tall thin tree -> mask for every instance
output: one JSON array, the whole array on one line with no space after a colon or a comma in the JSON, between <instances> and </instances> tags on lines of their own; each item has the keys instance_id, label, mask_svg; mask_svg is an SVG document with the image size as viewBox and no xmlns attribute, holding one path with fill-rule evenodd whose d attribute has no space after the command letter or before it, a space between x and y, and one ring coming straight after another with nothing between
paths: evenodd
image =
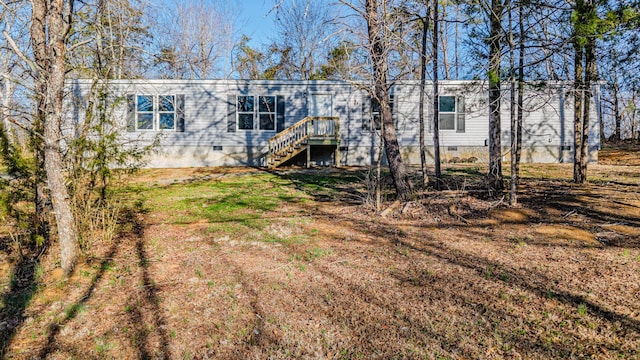
<instances>
[{"instance_id":1,"label":"tall thin tree","mask_svg":"<svg viewBox=\"0 0 640 360\"><path fill-rule=\"evenodd\" d=\"M374 94L380 105L380 112L383 124L383 137L386 155L398 200L406 200L411 196L412 190L407 172L401 156L396 130L391 111L388 76L388 57L389 41L388 28L385 22L386 9L383 5L381 10L380 5L376 0L366 0L364 13L368 31L369 47L373 72Z\"/></svg>"},{"instance_id":2,"label":"tall thin tree","mask_svg":"<svg viewBox=\"0 0 640 360\"><path fill-rule=\"evenodd\" d=\"M419 130L420 152L422 176L423 187L426 191L429 180L428 171L427 173L426 155L425 120L424 118L425 106L426 76L427 68L427 48L428 26L429 23L428 18L429 12L428 8L421 20L422 24L421 44L420 53L420 86L419 109Z\"/></svg>"},{"instance_id":3,"label":"tall thin tree","mask_svg":"<svg viewBox=\"0 0 640 360\"><path fill-rule=\"evenodd\" d=\"M436 189L440 189L442 177L441 170L440 142L439 125L439 58L438 47L439 29L438 0L433 0L432 8L433 20L432 51L433 101L433 117L432 121L433 131L434 156L435 176L435 185Z\"/></svg>"},{"instance_id":4,"label":"tall thin tree","mask_svg":"<svg viewBox=\"0 0 640 360\"><path fill-rule=\"evenodd\" d=\"M69 202L69 194L65 182L62 159L61 138L62 140L61 128L63 117L63 99L66 69L66 56L67 46L66 41L71 29L74 0L32 0L31 43L33 51L35 72L34 76L35 80L37 111L37 116L42 122L42 133L44 152L44 168L53 205L60 248L61 260L61 266L65 274L69 275L73 270L77 260L78 248L77 235L73 216Z\"/></svg>"},{"instance_id":5,"label":"tall thin tree","mask_svg":"<svg viewBox=\"0 0 640 360\"><path fill-rule=\"evenodd\" d=\"M502 170L501 135L501 74L500 70L502 57L501 58L502 23L504 8L502 0L491 0L491 6L488 11L488 15L490 24L489 45L489 65L488 70L489 92L489 160L488 183L490 188L494 191L500 191L504 188Z\"/></svg>"}]
</instances>

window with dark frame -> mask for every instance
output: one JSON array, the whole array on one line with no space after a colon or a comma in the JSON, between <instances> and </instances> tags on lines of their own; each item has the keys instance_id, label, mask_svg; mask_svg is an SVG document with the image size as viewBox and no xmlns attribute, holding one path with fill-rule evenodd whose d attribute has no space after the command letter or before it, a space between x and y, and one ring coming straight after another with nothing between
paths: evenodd
<instances>
[{"instance_id":1,"label":"window with dark frame","mask_svg":"<svg viewBox=\"0 0 640 360\"><path fill-rule=\"evenodd\" d=\"M272 131L276 130L277 106L277 96L254 96L238 95L236 98L236 118L238 130L257 130Z\"/></svg>"},{"instance_id":2,"label":"window with dark frame","mask_svg":"<svg viewBox=\"0 0 640 360\"><path fill-rule=\"evenodd\" d=\"M254 96L237 96L237 109L238 129L243 130L254 130Z\"/></svg>"},{"instance_id":3,"label":"window with dark frame","mask_svg":"<svg viewBox=\"0 0 640 360\"><path fill-rule=\"evenodd\" d=\"M382 125L381 116L381 110L380 103L375 98L371 98L371 116L372 128L376 130L381 130L381 123Z\"/></svg>"},{"instance_id":4,"label":"window with dark frame","mask_svg":"<svg viewBox=\"0 0 640 360\"><path fill-rule=\"evenodd\" d=\"M370 123L368 127L363 127L372 130L381 130L382 126L381 107L379 102L374 97L370 97L370 102L369 106L370 117L369 119ZM390 100L390 104L392 115L394 111L394 94L389 95Z\"/></svg>"},{"instance_id":5,"label":"window with dark frame","mask_svg":"<svg viewBox=\"0 0 640 360\"><path fill-rule=\"evenodd\" d=\"M275 130L276 106L276 96L259 96L258 117L259 115L259 130Z\"/></svg>"}]
</instances>

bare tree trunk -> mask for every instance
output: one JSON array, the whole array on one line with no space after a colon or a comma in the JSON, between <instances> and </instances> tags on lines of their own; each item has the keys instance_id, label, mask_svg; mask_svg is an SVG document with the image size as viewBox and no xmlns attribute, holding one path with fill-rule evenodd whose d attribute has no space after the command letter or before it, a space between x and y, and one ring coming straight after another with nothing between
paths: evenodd
<instances>
[{"instance_id":1,"label":"bare tree trunk","mask_svg":"<svg viewBox=\"0 0 640 360\"><path fill-rule=\"evenodd\" d=\"M489 54L489 72L488 76L489 80L489 164L488 183L490 188L495 191L502 191L504 187L503 181L501 157L501 118L500 109L501 95L500 91L501 83L500 74L501 52L501 25L503 8L501 0L492 0L491 5L491 10L489 15L490 21Z\"/></svg>"},{"instance_id":2,"label":"bare tree trunk","mask_svg":"<svg viewBox=\"0 0 640 360\"><path fill-rule=\"evenodd\" d=\"M433 133L434 155L435 177L435 189L440 190L442 183L440 146L439 131L439 78L438 74L439 70L438 57L439 59L438 48L438 27L439 23L438 14L438 0L433 0L432 8L433 14L433 27L432 50L433 78Z\"/></svg>"},{"instance_id":3,"label":"bare tree trunk","mask_svg":"<svg viewBox=\"0 0 640 360\"><path fill-rule=\"evenodd\" d=\"M47 5L45 1L32 1L32 19L30 29L30 37L34 59L40 68L40 72L35 74L35 80L34 88L36 93L35 100L36 106L30 139L30 145L33 150L35 155L36 167L34 174L33 188L34 194L34 202L36 209L33 221L34 233L48 240L49 234L49 230L48 217L49 209L47 209L48 197L45 187L46 178L45 167L45 159L43 139L44 133L43 127L46 119L46 70L49 66L47 52L46 16L47 12Z\"/></svg>"},{"instance_id":4,"label":"bare tree trunk","mask_svg":"<svg viewBox=\"0 0 640 360\"><path fill-rule=\"evenodd\" d=\"M421 54L420 77L420 88L419 111L419 124L420 128L419 130L420 152L422 176L423 189L427 190L429 179L427 169L426 160L425 129L424 108L426 84L426 66L427 56L426 51L428 27L428 12L422 20L423 26L421 45Z\"/></svg>"},{"instance_id":5,"label":"bare tree trunk","mask_svg":"<svg viewBox=\"0 0 640 360\"><path fill-rule=\"evenodd\" d=\"M637 120L636 118L638 111L636 108L636 104L638 92L635 91L632 96L628 103L630 107L629 110L630 134L630 140L634 141L635 140L640 140L640 131L636 135L637 129Z\"/></svg>"},{"instance_id":6,"label":"bare tree trunk","mask_svg":"<svg viewBox=\"0 0 640 360\"><path fill-rule=\"evenodd\" d=\"M393 179L397 197L400 200L407 200L410 196L412 191L409 179L401 156L394 122L392 116L390 103L388 79L388 67L387 54L388 46L387 42L389 37L384 34L386 30L385 25L379 17L377 0L367 0L365 5L366 9L366 17L369 38L374 80L374 90L375 96L380 104L380 111L383 124L383 136L386 153L391 175Z\"/></svg>"},{"instance_id":7,"label":"bare tree trunk","mask_svg":"<svg viewBox=\"0 0 640 360\"><path fill-rule=\"evenodd\" d=\"M36 76L37 102L39 106L44 106L38 112L43 114L44 153L44 166L51 195L58 233L61 256L61 266L65 274L69 275L73 270L77 258L78 248L75 224L69 202L69 195L65 182L60 144L61 138L62 110L65 73L66 38L69 32L73 5L73 0L61 1L33 0L32 13L32 29L31 36L35 59L40 68Z\"/></svg>"},{"instance_id":8,"label":"bare tree trunk","mask_svg":"<svg viewBox=\"0 0 640 360\"><path fill-rule=\"evenodd\" d=\"M622 117L619 110L619 94L617 80L613 83L613 102L614 112L615 124L614 141L619 142L621 139L621 129ZM601 125L601 133L605 132L604 131L602 124ZM601 140L604 138L601 134Z\"/></svg>"},{"instance_id":9,"label":"bare tree trunk","mask_svg":"<svg viewBox=\"0 0 640 360\"><path fill-rule=\"evenodd\" d=\"M584 90L583 77L583 50L581 45L579 45L577 39L574 44L574 97L574 170L573 172L574 182L579 183L584 183L584 178L581 169L582 144L583 138L582 134L583 124L583 94Z\"/></svg>"},{"instance_id":10,"label":"bare tree trunk","mask_svg":"<svg viewBox=\"0 0 640 360\"><path fill-rule=\"evenodd\" d=\"M456 81L460 79L459 74L459 32L460 14L459 3L454 3L456 16L455 26L454 55L455 77Z\"/></svg>"},{"instance_id":11,"label":"bare tree trunk","mask_svg":"<svg viewBox=\"0 0 640 360\"><path fill-rule=\"evenodd\" d=\"M9 133L11 127L9 119L10 117L10 109L12 105L12 98L15 88L15 83L14 83L5 79L0 80L3 93L3 101L0 110L0 116L2 119L2 124L0 124L7 133L7 141L12 144L13 142L12 138ZM2 74L9 74L8 66L3 66Z\"/></svg>"},{"instance_id":12,"label":"bare tree trunk","mask_svg":"<svg viewBox=\"0 0 640 360\"><path fill-rule=\"evenodd\" d=\"M524 14L522 1L519 1L519 51L518 76L517 122L516 143L516 169L515 167L516 175L516 187L520 180L520 168L522 148L522 132L524 116L524 69L525 47Z\"/></svg>"},{"instance_id":13,"label":"bare tree trunk","mask_svg":"<svg viewBox=\"0 0 640 360\"><path fill-rule=\"evenodd\" d=\"M381 211L382 201L382 162L384 147L384 142L382 136L380 136L378 150L378 154L376 164L376 194L375 192L376 200L375 199L376 206L376 211ZM383 130L381 127L381 133ZM383 124L380 125L383 126Z\"/></svg>"},{"instance_id":14,"label":"bare tree trunk","mask_svg":"<svg viewBox=\"0 0 640 360\"><path fill-rule=\"evenodd\" d=\"M446 19L446 5L443 5L442 9L442 15L443 21L441 26L439 26L440 30L439 35L442 47L442 52L441 50L442 55L444 74L444 79L450 79L450 67L448 61L448 49L447 44L448 46L447 31L447 23L443 20ZM437 13L437 8L436 11Z\"/></svg>"},{"instance_id":15,"label":"bare tree trunk","mask_svg":"<svg viewBox=\"0 0 640 360\"><path fill-rule=\"evenodd\" d=\"M516 155L517 151L517 130L516 107L517 109L516 98L515 69L515 62L512 15L512 1L508 0L508 14L509 36L509 54L510 70L509 74L510 92L510 146L511 150L510 163L511 176L510 189L509 205L513 206L517 205L517 184L518 180L517 165L517 159Z\"/></svg>"},{"instance_id":16,"label":"bare tree trunk","mask_svg":"<svg viewBox=\"0 0 640 360\"><path fill-rule=\"evenodd\" d=\"M637 122L636 115L637 117L637 112L638 111L634 110L631 113L631 119L630 117L631 125L631 140L633 140L640 141L640 131L637 131ZM635 100L635 96L634 94L634 98Z\"/></svg>"},{"instance_id":17,"label":"bare tree trunk","mask_svg":"<svg viewBox=\"0 0 640 360\"><path fill-rule=\"evenodd\" d=\"M591 100L593 97L592 83L597 80L597 67L595 55L595 39L593 36L589 38L585 47L585 95L583 100L584 104L583 109L582 135L580 167L583 183L587 181L587 166L589 159L589 129L591 120L590 115ZM591 0L590 5L593 10L593 3Z\"/></svg>"}]
</instances>

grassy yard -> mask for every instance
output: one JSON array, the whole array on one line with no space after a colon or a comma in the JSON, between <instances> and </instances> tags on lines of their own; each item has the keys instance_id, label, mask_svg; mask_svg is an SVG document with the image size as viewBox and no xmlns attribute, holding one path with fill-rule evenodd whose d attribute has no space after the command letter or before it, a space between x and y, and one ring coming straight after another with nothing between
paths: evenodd
<instances>
[{"instance_id":1,"label":"grassy yard","mask_svg":"<svg viewBox=\"0 0 640 360\"><path fill-rule=\"evenodd\" d=\"M590 184L581 187L570 183L571 164L524 165L520 207L509 209L500 198L486 198L480 176L486 170L480 165L446 165L448 191L424 195L423 199L404 204L385 218L375 213L366 202L366 171L360 169L263 172L255 169L223 168L143 171L121 190L129 210L123 212L120 235L110 243L95 243L70 280L63 279L57 267L57 247L48 248L37 264L19 259L7 233L0 247L0 331L5 358L72 358L261 359L266 358L353 359L386 358L432 359L573 358L640 358L640 163L619 164L604 162L590 168Z\"/></svg>"}]
</instances>

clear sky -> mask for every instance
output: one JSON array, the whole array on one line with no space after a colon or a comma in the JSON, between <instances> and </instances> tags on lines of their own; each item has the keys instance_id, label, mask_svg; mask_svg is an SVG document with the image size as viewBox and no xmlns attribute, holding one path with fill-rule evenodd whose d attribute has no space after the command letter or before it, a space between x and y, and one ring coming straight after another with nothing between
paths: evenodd
<instances>
[{"instance_id":1,"label":"clear sky","mask_svg":"<svg viewBox=\"0 0 640 360\"><path fill-rule=\"evenodd\" d=\"M240 28L236 31L248 35L252 40L250 43L252 47L257 47L269 43L270 39L274 37L274 28L275 12L268 13L275 5L275 0L237 0L238 5L241 9L241 15L239 20Z\"/></svg>"}]
</instances>

